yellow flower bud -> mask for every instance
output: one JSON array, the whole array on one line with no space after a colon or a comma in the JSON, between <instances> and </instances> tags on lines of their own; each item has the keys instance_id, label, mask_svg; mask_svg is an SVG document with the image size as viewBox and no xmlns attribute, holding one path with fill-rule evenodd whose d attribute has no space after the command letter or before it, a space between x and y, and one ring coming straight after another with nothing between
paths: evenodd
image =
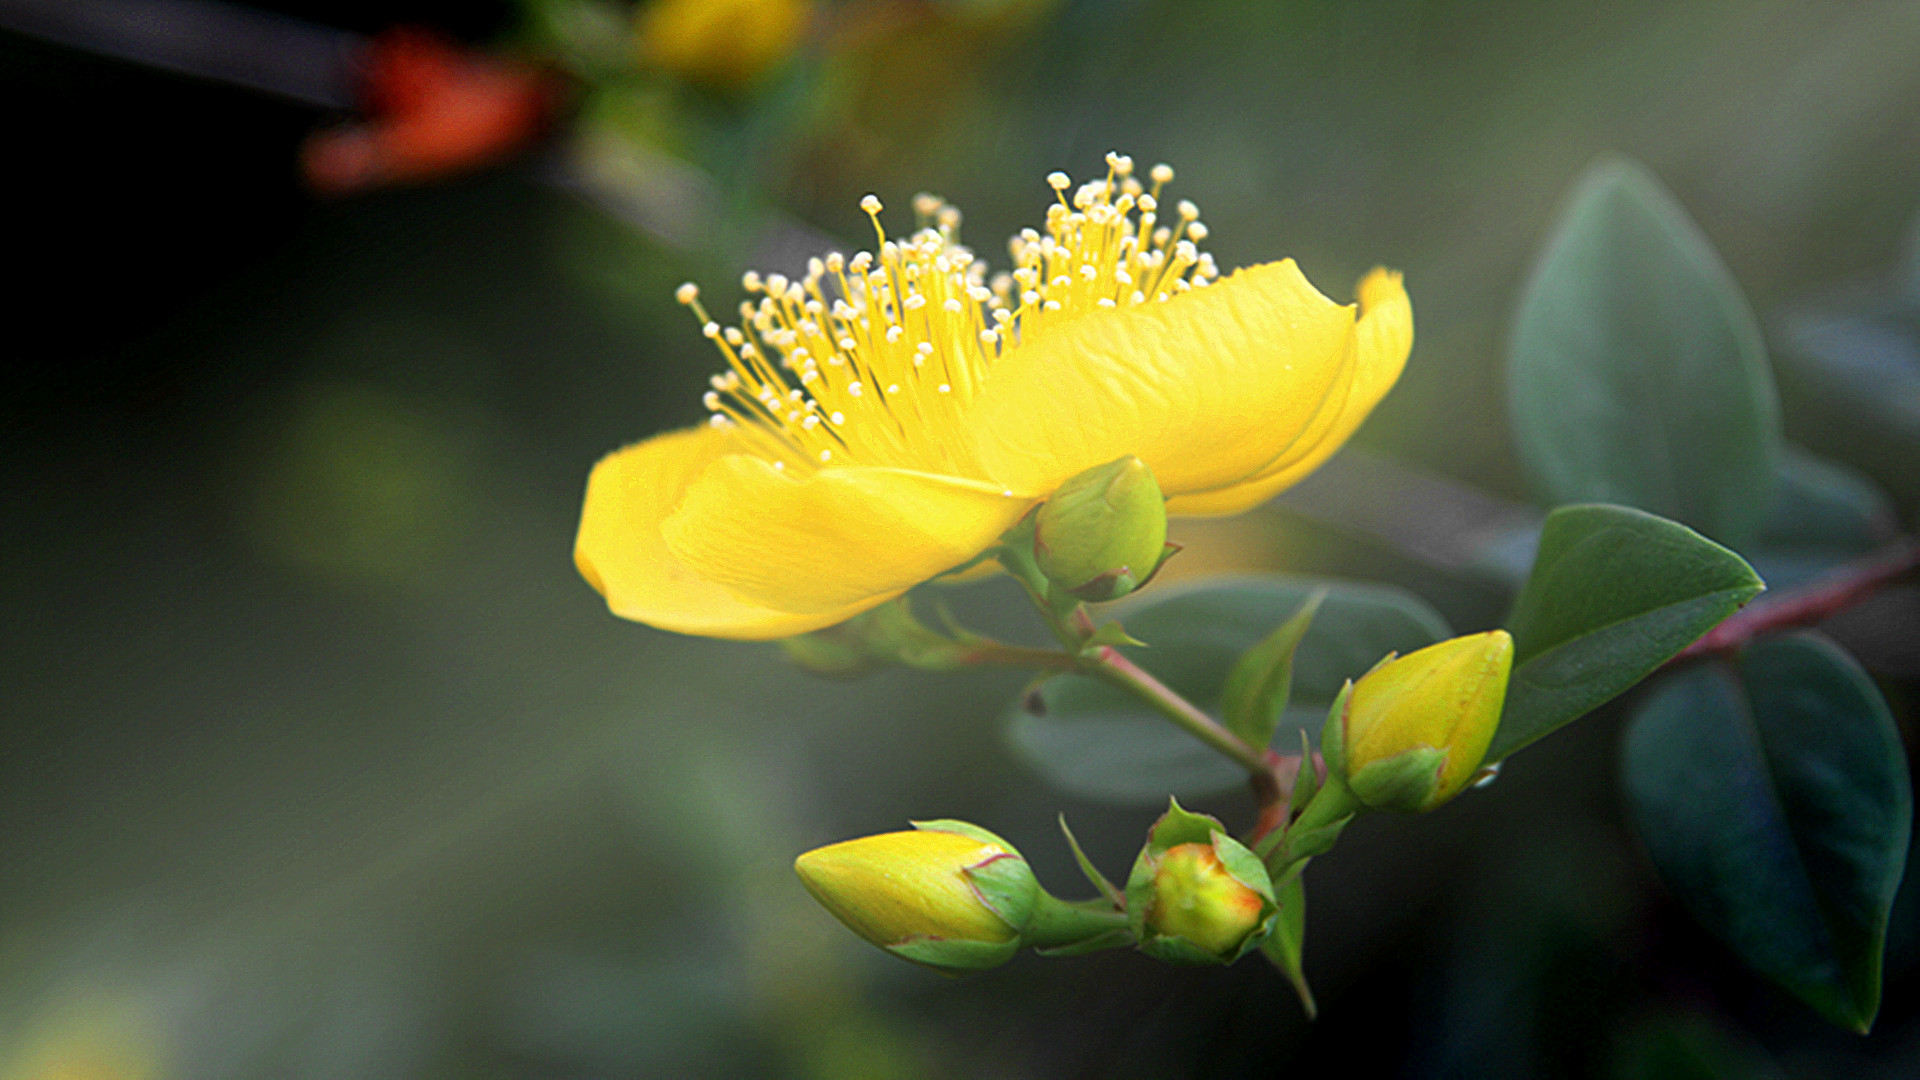
<instances>
[{"instance_id":1,"label":"yellow flower bud","mask_svg":"<svg viewBox=\"0 0 1920 1080\"><path fill-rule=\"evenodd\" d=\"M1210 844L1190 843L1177 845L1161 855L1153 878L1152 903L1144 924L1156 934L1182 938L1205 951L1220 956L1236 955L1242 943L1263 924L1270 905L1266 897L1232 877Z\"/></svg>"},{"instance_id":2,"label":"yellow flower bud","mask_svg":"<svg viewBox=\"0 0 1920 1080\"><path fill-rule=\"evenodd\" d=\"M904 958L938 968L973 970L996 966L1016 953L1040 889L1022 855L990 833L959 822L927 822L915 829L860 838L809 851L796 859L795 868L806 888L828 911L861 937Z\"/></svg>"},{"instance_id":3,"label":"yellow flower bud","mask_svg":"<svg viewBox=\"0 0 1920 1080\"><path fill-rule=\"evenodd\" d=\"M1051 582L1080 599L1098 602L1125 596L1151 577L1166 555L1166 503L1151 469L1137 457L1129 456L1085 471L1067 480L1037 512L1034 541L1035 562Z\"/></svg>"},{"instance_id":4,"label":"yellow flower bud","mask_svg":"<svg viewBox=\"0 0 1920 1080\"><path fill-rule=\"evenodd\" d=\"M1512 639L1503 629L1448 640L1382 664L1355 683L1347 699L1341 726L1340 766L1349 787L1360 801L1375 808L1414 811L1430 810L1456 795L1474 776L1499 723L1512 663Z\"/></svg>"},{"instance_id":5,"label":"yellow flower bud","mask_svg":"<svg viewBox=\"0 0 1920 1080\"><path fill-rule=\"evenodd\" d=\"M1186 811L1175 801L1154 825L1128 879L1125 892L1128 922L1140 949L1153 957L1178 963L1229 964L1256 946L1271 931L1277 911L1270 878L1259 857L1226 834L1214 818Z\"/></svg>"},{"instance_id":6,"label":"yellow flower bud","mask_svg":"<svg viewBox=\"0 0 1920 1080\"><path fill-rule=\"evenodd\" d=\"M801 44L814 10L813 0L652 0L639 9L636 35L643 60L680 78L721 90L747 89L783 64Z\"/></svg>"}]
</instances>

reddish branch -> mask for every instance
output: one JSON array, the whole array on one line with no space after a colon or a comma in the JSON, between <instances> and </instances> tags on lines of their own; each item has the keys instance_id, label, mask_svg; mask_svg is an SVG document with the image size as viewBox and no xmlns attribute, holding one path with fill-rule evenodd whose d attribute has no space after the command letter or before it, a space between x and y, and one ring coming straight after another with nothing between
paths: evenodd
<instances>
[{"instance_id":1,"label":"reddish branch","mask_svg":"<svg viewBox=\"0 0 1920 1080\"><path fill-rule=\"evenodd\" d=\"M1865 600L1898 579L1920 568L1920 539L1908 537L1891 548L1846 565L1803 586L1759 600L1731 616L1675 657L1674 662L1736 650L1761 635L1790 628L1816 624Z\"/></svg>"}]
</instances>

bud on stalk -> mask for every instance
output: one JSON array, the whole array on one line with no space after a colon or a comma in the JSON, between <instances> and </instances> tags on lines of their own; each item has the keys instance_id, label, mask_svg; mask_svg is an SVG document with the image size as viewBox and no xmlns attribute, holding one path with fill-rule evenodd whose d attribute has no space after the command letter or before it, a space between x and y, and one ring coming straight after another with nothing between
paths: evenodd
<instances>
[{"instance_id":1,"label":"bud on stalk","mask_svg":"<svg viewBox=\"0 0 1920 1080\"><path fill-rule=\"evenodd\" d=\"M1022 855L994 834L960 821L917 822L914 830L858 838L810 851L797 858L795 868L807 890L831 913L860 937L898 956L933 968L954 971L982 970L1000 965L1017 953L1041 889Z\"/></svg>"},{"instance_id":2,"label":"bud on stalk","mask_svg":"<svg viewBox=\"0 0 1920 1080\"><path fill-rule=\"evenodd\" d=\"M1216 819L1187 812L1175 802L1154 827L1126 886L1128 918L1141 950L1159 959L1200 964L1229 964L1259 944L1273 928L1277 911L1271 881L1259 857L1227 835Z\"/></svg>"},{"instance_id":3,"label":"bud on stalk","mask_svg":"<svg viewBox=\"0 0 1920 1080\"><path fill-rule=\"evenodd\" d=\"M1369 807L1413 812L1431 810L1452 798L1473 779L1499 724L1512 663L1512 639L1503 629L1448 640L1382 664L1353 684L1337 726L1339 768L1352 795Z\"/></svg>"},{"instance_id":4,"label":"bud on stalk","mask_svg":"<svg viewBox=\"0 0 1920 1080\"><path fill-rule=\"evenodd\" d=\"M1167 556L1165 499L1150 468L1138 458L1130 456L1085 471L1067 480L1037 512L1034 536L1034 559L1041 572L1057 587L1081 601L1100 602L1116 599L1137 589L1153 575Z\"/></svg>"}]
</instances>

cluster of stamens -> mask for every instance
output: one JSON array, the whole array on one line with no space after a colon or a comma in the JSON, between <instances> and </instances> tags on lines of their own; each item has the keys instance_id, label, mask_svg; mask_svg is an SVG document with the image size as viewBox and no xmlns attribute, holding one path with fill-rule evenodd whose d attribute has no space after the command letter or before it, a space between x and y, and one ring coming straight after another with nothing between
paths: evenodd
<instances>
[{"instance_id":1,"label":"cluster of stamens","mask_svg":"<svg viewBox=\"0 0 1920 1080\"><path fill-rule=\"evenodd\" d=\"M1106 178L1075 187L1064 172L1047 177L1059 200L1048 209L1045 232L1024 228L1010 243L1013 269L989 277L987 265L959 242L960 211L934 195L915 196L916 231L904 240L889 239L879 221L880 199L868 194L860 204L874 225L879 251L811 258L804 279L746 273L739 325L724 327L709 317L692 282L678 287L677 300L691 307L729 364L703 398L714 425L734 429L776 468L804 473L833 464L856 462L970 476L960 419L1001 355L1057 323L1093 311L1161 301L1218 277L1212 257L1197 248L1208 232L1192 202L1179 202L1170 221L1162 222L1161 189L1174 175L1167 165L1155 165L1143 186L1127 156L1108 154Z\"/></svg>"}]
</instances>

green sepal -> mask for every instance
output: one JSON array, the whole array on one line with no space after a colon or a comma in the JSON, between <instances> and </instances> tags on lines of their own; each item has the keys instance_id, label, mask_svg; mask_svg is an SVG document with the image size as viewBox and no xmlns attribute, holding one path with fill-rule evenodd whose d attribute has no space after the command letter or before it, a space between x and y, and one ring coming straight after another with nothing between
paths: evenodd
<instances>
[{"instance_id":1,"label":"green sepal","mask_svg":"<svg viewBox=\"0 0 1920 1080\"><path fill-rule=\"evenodd\" d=\"M982 863L962 870L983 904L1017 932L1024 934L1033 920L1043 894L1031 869L1021 856L1010 853L992 857Z\"/></svg>"},{"instance_id":2,"label":"green sepal","mask_svg":"<svg viewBox=\"0 0 1920 1080\"><path fill-rule=\"evenodd\" d=\"M1317 1018L1317 1005L1304 971L1303 954L1305 927L1305 899L1302 879L1296 872L1279 889L1279 913L1273 930L1261 943L1261 951L1287 978L1299 999L1306 1017L1310 1020Z\"/></svg>"},{"instance_id":3,"label":"green sepal","mask_svg":"<svg viewBox=\"0 0 1920 1080\"><path fill-rule=\"evenodd\" d=\"M1430 747L1418 746L1404 751L1391 758L1370 763L1347 777L1347 785L1357 798L1371 808L1413 813L1431 808L1439 781L1439 775L1447 760L1447 752Z\"/></svg>"},{"instance_id":4,"label":"green sepal","mask_svg":"<svg viewBox=\"0 0 1920 1080\"><path fill-rule=\"evenodd\" d=\"M1302 749L1301 762L1289 799L1289 819L1297 815L1310 805L1321 786L1319 767L1315 762L1313 749L1305 729L1300 729L1300 736Z\"/></svg>"},{"instance_id":5,"label":"green sepal","mask_svg":"<svg viewBox=\"0 0 1920 1080\"><path fill-rule=\"evenodd\" d=\"M1240 656L1229 673L1224 688L1223 714L1228 728L1254 748L1265 748L1271 741L1290 698L1294 654L1328 592L1324 588L1313 592L1294 614L1281 623L1276 629Z\"/></svg>"},{"instance_id":6,"label":"green sepal","mask_svg":"<svg viewBox=\"0 0 1920 1080\"><path fill-rule=\"evenodd\" d=\"M1323 728L1320 744L1329 777L1344 776L1345 768L1345 721L1347 708L1353 686L1353 680L1348 680L1330 705L1328 715Z\"/></svg>"},{"instance_id":7,"label":"green sepal","mask_svg":"<svg viewBox=\"0 0 1920 1080\"><path fill-rule=\"evenodd\" d=\"M985 942L919 938L882 947L889 953L914 963L950 974L991 969L1005 963L1018 953L1021 943L1018 938L1005 942Z\"/></svg>"},{"instance_id":8,"label":"green sepal","mask_svg":"<svg viewBox=\"0 0 1920 1080\"><path fill-rule=\"evenodd\" d=\"M957 834L1001 848L1007 855L992 857L963 871L984 904L1016 931L1023 931L1029 921L1041 890L1031 868L1013 845L998 835L971 823L953 819L934 819L909 822L916 830Z\"/></svg>"},{"instance_id":9,"label":"green sepal","mask_svg":"<svg viewBox=\"0 0 1920 1080\"><path fill-rule=\"evenodd\" d=\"M1259 894L1269 903L1276 902L1271 878L1260 858L1245 846L1222 831L1216 829L1211 838L1215 854L1230 876L1244 886Z\"/></svg>"},{"instance_id":10,"label":"green sepal","mask_svg":"<svg viewBox=\"0 0 1920 1080\"><path fill-rule=\"evenodd\" d=\"M1125 906L1125 897L1121 890L1101 873L1086 854L1068 825L1064 813L1059 816L1059 825L1075 858L1078 867L1089 882L1118 909Z\"/></svg>"}]
</instances>

